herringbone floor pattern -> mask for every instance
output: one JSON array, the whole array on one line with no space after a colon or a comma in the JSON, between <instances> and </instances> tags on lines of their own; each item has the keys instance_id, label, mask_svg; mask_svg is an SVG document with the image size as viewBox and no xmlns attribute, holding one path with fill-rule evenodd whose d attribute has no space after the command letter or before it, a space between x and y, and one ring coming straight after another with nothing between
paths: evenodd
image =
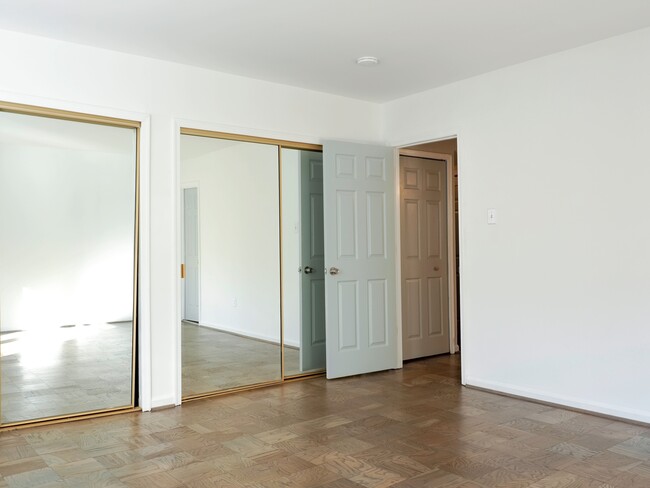
<instances>
[{"instance_id":1,"label":"herringbone floor pattern","mask_svg":"<svg viewBox=\"0 0 650 488\"><path fill-rule=\"evenodd\" d=\"M73 487L192 488L221 487L421 488L425 487L486 488L646 488L650 487L650 429L459 387L459 356L448 356L410 362L401 370L330 381L321 378L189 403L177 408L152 413L134 414L0 433L0 487Z\"/></svg>"}]
</instances>

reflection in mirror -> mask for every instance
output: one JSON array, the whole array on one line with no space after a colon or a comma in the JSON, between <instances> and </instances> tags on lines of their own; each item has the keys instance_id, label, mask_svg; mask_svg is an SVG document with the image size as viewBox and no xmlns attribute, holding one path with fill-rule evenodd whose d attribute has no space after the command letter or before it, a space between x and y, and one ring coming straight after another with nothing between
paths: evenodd
<instances>
[{"instance_id":1,"label":"reflection in mirror","mask_svg":"<svg viewBox=\"0 0 650 488\"><path fill-rule=\"evenodd\" d=\"M133 406L134 280L137 128L119 127L5 112L0 112L0 293L1 423L8 424L93 411Z\"/></svg>"},{"instance_id":2,"label":"reflection in mirror","mask_svg":"<svg viewBox=\"0 0 650 488\"><path fill-rule=\"evenodd\" d=\"M324 243L322 152L282 148L281 158L282 166L282 214L283 298L284 362L285 377L323 370L325 366L325 336Z\"/></svg>"},{"instance_id":3,"label":"reflection in mirror","mask_svg":"<svg viewBox=\"0 0 650 488\"><path fill-rule=\"evenodd\" d=\"M280 315L279 213L278 146L190 135L181 135L182 233L182 255L185 277L182 281L182 393L185 398L221 390L281 380Z\"/></svg>"}]
</instances>

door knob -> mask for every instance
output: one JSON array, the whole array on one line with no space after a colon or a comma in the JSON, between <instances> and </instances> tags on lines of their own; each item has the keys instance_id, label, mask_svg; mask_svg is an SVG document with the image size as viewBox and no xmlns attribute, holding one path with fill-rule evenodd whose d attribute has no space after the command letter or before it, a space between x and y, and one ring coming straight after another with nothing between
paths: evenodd
<instances>
[{"instance_id":1,"label":"door knob","mask_svg":"<svg viewBox=\"0 0 650 488\"><path fill-rule=\"evenodd\" d=\"M339 273L339 269L335 267L331 267L329 270L329 272L331 275L335 275Z\"/></svg>"},{"instance_id":2,"label":"door knob","mask_svg":"<svg viewBox=\"0 0 650 488\"><path fill-rule=\"evenodd\" d=\"M306 274L310 274L314 272L314 268L313 268L309 266L305 266L304 269L304 273Z\"/></svg>"},{"instance_id":3,"label":"door knob","mask_svg":"<svg viewBox=\"0 0 650 488\"><path fill-rule=\"evenodd\" d=\"M438 266L434 266L434 271L439 271L439 267Z\"/></svg>"}]
</instances>

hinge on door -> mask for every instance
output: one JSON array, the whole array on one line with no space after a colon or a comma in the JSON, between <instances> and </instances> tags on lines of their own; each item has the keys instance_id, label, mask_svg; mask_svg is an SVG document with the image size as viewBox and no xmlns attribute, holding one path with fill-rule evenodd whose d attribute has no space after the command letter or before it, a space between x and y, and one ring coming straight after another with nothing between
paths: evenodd
<instances>
[{"instance_id":1,"label":"hinge on door","mask_svg":"<svg viewBox=\"0 0 650 488\"><path fill-rule=\"evenodd\" d=\"M185 279L186 276L185 271L185 265L183 262L181 265L181 279Z\"/></svg>"}]
</instances>

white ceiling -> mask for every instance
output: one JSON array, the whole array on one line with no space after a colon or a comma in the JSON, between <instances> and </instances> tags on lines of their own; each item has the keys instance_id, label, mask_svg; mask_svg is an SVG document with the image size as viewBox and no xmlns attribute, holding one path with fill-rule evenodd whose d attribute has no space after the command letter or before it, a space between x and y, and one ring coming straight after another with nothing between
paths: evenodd
<instances>
[{"instance_id":1,"label":"white ceiling","mask_svg":"<svg viewBox=\"0 0 650 488\"><path fill-rule=\"evenodd\" d=\"M55 0L0 0L0 28L122 51L370 101L383 102L531 59L650 26L650 0L184 0ZM355 63L357 56L378 56L382 62L374 68L357 67Z\"/></svg>"}]
</instances>

